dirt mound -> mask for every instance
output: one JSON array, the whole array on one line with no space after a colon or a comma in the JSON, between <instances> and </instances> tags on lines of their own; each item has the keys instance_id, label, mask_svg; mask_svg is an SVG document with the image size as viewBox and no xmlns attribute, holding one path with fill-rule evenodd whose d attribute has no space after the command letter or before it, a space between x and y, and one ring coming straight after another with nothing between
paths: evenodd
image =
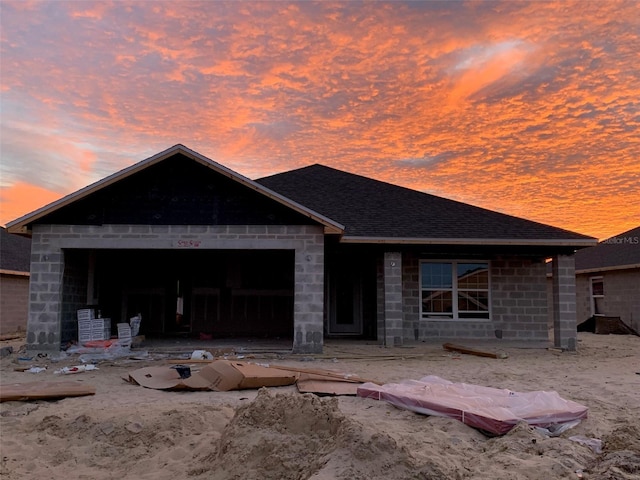
<instances>
[{"instance_id":1,"label":"dirt mound","mask_svg":"<svg viewBox=\"0 0 640 480\"><path fill-rule=\"evenodd\" d=\"M218 454L208 467L201 464L199 473L203 473L203 468L209 468L210 478L219 479L280 479L284 480L307 479L333 479L447 478L434 466L417 468L414 461L405 449L385 433L375 432L345 417L339 410L337 398L320 398L310 394L272 394L264 388L250 405L240 408L223 433Z\"/></svg>"}]
</instances>

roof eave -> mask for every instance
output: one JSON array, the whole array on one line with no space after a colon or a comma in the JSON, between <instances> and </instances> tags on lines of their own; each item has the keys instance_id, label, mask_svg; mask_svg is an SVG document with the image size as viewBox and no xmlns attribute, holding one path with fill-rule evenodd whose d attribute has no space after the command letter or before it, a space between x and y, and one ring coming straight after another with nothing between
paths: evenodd
<instances>
[{"instance_id":1,"label":"roof eave","mask_svg":"<svg viewBox=\"0 0 640 480\"><path fill-rule=\"evenodd\" d=\"M593 268L576 269L575 274L581 274L596 273L610 271L624 270L635 269L640 269L640 263L631 264L610 266L595 267Z\"/></svg>"},{"instance_id":2,"label":"roof eave","mask_svg":"<svg viewBox=\"0 0 640 480\"><path fill-rule=\"evenodd\" d=\"M279 194L244 176L182 145L178 144L155 155L117 172L81 189L17 219L7 224L7 232L18 234L29 234L28 225L48 214L136 173L179 153L189 157L201 164L233 180L266 196L323 225L326 233L331 234L340 234L344 232L345 226Z\"/></svg>"},{"instance_id":3,"label":"roof eave","mask_svg":"<svg viewBox=\"0 0 640 480\"><path fill-rule=\"evenodd\" d=\"M342 243L394 244L417 245L476 245L499 246L541 246L564 247L572 247L581 248L597 245L597 239L533 239L471 238L430 238L394 237L375 237L353 236L346 235L341 238Z\"/></svg>"},{"instance_id":4,"label":"roof eave","mask_svg":"<svg viewBox=\"0 0 640 480\"><path fill-rule=\"evenodd\" d=\"M28 277L30 276L30 272L26 271L13 270L5 269L0 269L0 274L5 275L17 276Z\"/></svg>"}]
</instances>

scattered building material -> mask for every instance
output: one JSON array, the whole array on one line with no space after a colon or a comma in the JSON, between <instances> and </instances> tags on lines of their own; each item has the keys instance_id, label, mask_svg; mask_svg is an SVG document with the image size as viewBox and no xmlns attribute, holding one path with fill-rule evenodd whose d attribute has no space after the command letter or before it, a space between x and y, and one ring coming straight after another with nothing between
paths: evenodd
<instances>
[{"instance_id":1,"label":"scattered building material","mask_svg":"<svg viewBox=\"0 0 640 480\"><path fill-rule=\"evenodd\" d=\"M294 384L297 376L287 371L241 362L221 360L216 360L209 363L198 372L194 372L187 378L181 378L180 373L173 367L147 367L130 372L129 381L147 388L166 390L207 390L222 391L237 390L290 385Z\"/></svg>"},{"instance_id":2,"label":"scattered building material","mask_svg":"<svg viewBox=\"0 0 640 480\"><path fill-rule=\"evenodd\" d=\"M0 402L13 401L22 401L48 399L55 399L69 397L92 395L96 393L95 387L81 383L72 381L54 382L40 382L35 382L15 384L0 385Z\"/></svg>"},{"instance_id":3,"label":"scattered building material","mask_svg":"<svg viewBox=\"0 0 640 480\"><path fill-rule=\"evenodd\" d=\"M374 380L362 378L352 374L342 373L329 370L295 367L279 365L272 367L270 365L260 364L255 364L263 367L274 368L281 370L298 373L302 373L320 376L325 380L329 379L346 382L359 383L371 382L372 383L380 383ZM171 359L167 363L174 364L194 365L201 364L208 364L212 363L212 360L200 359L189 359L187 360ZM229 358L227 361L231 361Z\"/></svg>"},{"instance_id":4,"label":"scattered building material","mask_svg":"<svg viewBox=\"0 0 640 480\"><path fill-rule=\"evenodd\" d=\"M443 346L444 350L484 357L498 359L502 359L509 358L507 354L503 352L499 353L488 352L460 345L449 343L445 343Z\"/></svg>"},{"instance_id":5,"label":"scattered building material","mask_svg":"<svg viewBox=\"0 0 640 480\"><path fill-rule=\"evenodd\" d=\"M640 334L627 324L619 317L597 316L592 316L578 325L576 330L579 332L588 332L605 335L610 334L635 335L640 337Z\"/></svg>"},{"instance_id":6,"label":"scattered building material","mask_svg":"<svg viewBox=\"0 0 640 480\"><path fill-rule=\"evenodd\" d=\"M317 380L326 380L330 379L344 382L359 383L374 383L379 384L379 382L369 379L362 378L353 374L342 373L329 370L316 369L296 367L277 365L275 368L300 374L314 375Z\"/></svg>"},{"instance_id":7,"label":"scattered building material","mask_svg":"<svg viewBox=\"0 0 640 480\"><path fill-rule=\"evenodd\" d=\"M349 381L335 379L331 377L326 377L305 373L301 373L296 383L299 392L304 393L313 393L319 395L348 395L353 396L357 395L357 389L363 383L356 383Z\"/></svg>"},{"instance_id":8,"label":"scattered building material","mask_svg":"<svg viewBox=\"0 0 640 480\"><path fill-rule=\"evenodd\" d=\"M31 366L33 367L31 367L24 371L30 373L41 373L46 371L47 369L46 365L45 367Z\"/></svg>"},{"instance_id":9,"label":"scattered building material","mask_svg":"<svg viewBox=\"0 0 640 480\"><path fill-rule=\"evenodd\" d=\"M168 367L147 367L130 372L125 380L144 387L165 390L208 390L223 391L282 386L297 384L299 391L331 395L356 395L357 387L366 382L377 384L376 382L353 375L326 370L283 366L272 366L227 360L216 360L190 359ZM188 364L195 365L206 364L199 372L192 372ZM177 362L171 359L170 363Z\"/></svg>"},{"instance_id":10,"label":"scattered building material","mask_svg":"<svg viewBox=\"0 0 640 480\"><path fill-rule=\"evenodd\" d=\"M54 371L54 374L64 374L64 375L81 373L87 371L93 371L99 369L93 364L86 365L79 365L67 367L64 367L58 370Z\"/></svg>"},{"instance_id":11,"label":"scattered building material","mask_svg":"<svg viewBox=\"0 0 640 480\"><path fill-rule=\"evenodd\" d=\"M428 376L418 380L407 380L399 384L386 384L381 386L370 383L366 383L358 388L357 395L361 397L387 401L397 407L407 409L421 414L454 418L468 425L494 435L501 435L507 433L520 422L524 421L531 426L546 428L552 427L556 432L559 426L571 427L587 416L588 408L575 402L561 398L556 392L536 391L521 393L507 390L462 383L454 383L435 376Z\"/></svg>"}]
</instances>

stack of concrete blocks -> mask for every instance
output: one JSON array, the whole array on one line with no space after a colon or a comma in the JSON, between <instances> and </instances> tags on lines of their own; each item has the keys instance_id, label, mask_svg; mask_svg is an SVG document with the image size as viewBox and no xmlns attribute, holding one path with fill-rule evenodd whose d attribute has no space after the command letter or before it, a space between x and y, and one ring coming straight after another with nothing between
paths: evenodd
<instances>
[{"instance_id":1,"label":"stack of concrete blocks","mask_svg":"<svg viewBox=\"0 0 640 480\"><path fill-rule=\"evenodd\" d=\"M132 331L131 327L129 323L119 323L117 324L118 332L118 339L123 342L128 343L130 343L132 338Z\"/></svg>"},{"instance_id":2,"label":"stack of concrete blocks","mask_svg":"<svg viewBox=\"0 0 640 480\"><path fill-rule=\"evenodd\" d=\"M90 341L97 341L106 340L111 337L111 320L108 318L95 318L95 314L93 309L81 309L77 311L78 327L78 339L80 344Z\"/></svg>"}]
</instances>

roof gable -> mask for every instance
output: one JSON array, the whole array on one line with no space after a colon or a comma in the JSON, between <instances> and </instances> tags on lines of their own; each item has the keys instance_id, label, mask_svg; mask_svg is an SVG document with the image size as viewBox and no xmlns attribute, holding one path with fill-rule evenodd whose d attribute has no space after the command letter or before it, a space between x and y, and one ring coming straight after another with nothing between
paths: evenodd
<instances>
[{"instance_id":1,"label":"roof gable","mask_svg":"<svg viewBox=\"0 0 640 480\"><path fill-rule=\"evenodd\" d=\"M640 226L625 232L621 233L603 241L596 246L578 251L575 257L575 264L576 272L583 273L609 270L625 268L640 268Z\"/></svg>"},{"instance_id":2,"label":"roof gable","mask_svg":"<svg viewBox=\"0 0 640 480\"><path fill-rule=\"evenodd\" d=\"M121 223L160 224L236 224L240 222L247 224L298 224L314 222L324 225L326 233L341 233L342 226L331 220L181 145L177 145L101 180L8 224L9 232L26 233L28 226L34 223L63 223L86 224Z\"/></svg>"},{"instance_id":3,"label":"roof gable","mask_svg":"<svg viewBox=\"0 0 640 480\"><path fill-rule=\"evenodd\" d=\"M344 241L380 243L398 243L497 244L587 246L595 244L594 238L524 219L492 211L316 164L311 166L259 179L258 182L345 225Z\"/></svg>"}]
</instances>

